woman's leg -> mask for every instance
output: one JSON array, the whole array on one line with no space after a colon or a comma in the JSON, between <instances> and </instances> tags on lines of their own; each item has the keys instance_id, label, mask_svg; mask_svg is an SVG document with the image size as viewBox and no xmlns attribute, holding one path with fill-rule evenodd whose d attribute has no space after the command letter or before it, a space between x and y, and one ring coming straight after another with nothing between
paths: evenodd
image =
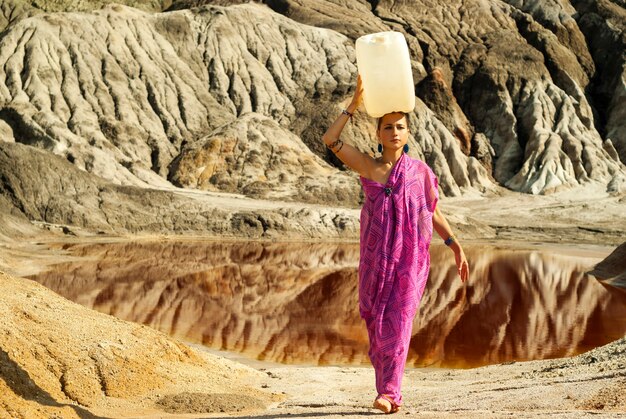
<instances>
[{"instance_id":1,"label":"woman's leg","mask_svg":"<svg viewBox=\"0 0 626 419\"><path fill-rule=\"evenodd\" d=\"M383 395L394 405L399 407L402 403L401 386L411 335L413 317L398 311L388 310L382 317L366 320L370 343L369 356L375 371L376 381L376 387L379 397Z\"/></svg>"}]
</instances>

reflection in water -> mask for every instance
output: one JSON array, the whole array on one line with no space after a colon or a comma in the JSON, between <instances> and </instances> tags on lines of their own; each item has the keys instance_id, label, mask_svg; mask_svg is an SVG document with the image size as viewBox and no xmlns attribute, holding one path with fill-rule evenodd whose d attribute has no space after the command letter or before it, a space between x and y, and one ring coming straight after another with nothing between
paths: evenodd
<instances>
[{"instance_id":1,"label":"reflection in water","mask_svg":"<svg viewBox=\"0 0 626 419\"><path fill-rule=\"evenodd\" d=\"M287 363L350 364L369 363L367 333L358 311L357 282L358 244L305 244L188 242L177 242L64 245L78 261L54 266L50 271L32 278L73 301L120 318L146 324L177 337L217 349L240 352L251 357ZM452 255L446 247L433 246L431 274L414 326L408 365L466 367L516 360L538 359L573 355L622 337L626 332L626 293L603 284L584 273L590 261L529 251L496 250L488 247L469 247L466 252L471 265L470 282L464 286L456 276Z\"/></svg>"}]
</instances>

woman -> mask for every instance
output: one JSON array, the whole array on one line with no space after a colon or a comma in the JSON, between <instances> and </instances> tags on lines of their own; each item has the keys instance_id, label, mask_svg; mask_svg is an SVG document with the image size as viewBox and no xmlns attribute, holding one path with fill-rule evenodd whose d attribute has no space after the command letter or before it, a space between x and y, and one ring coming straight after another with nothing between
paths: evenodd
<instances>
[{"instance_id":1,"label":"woman","mask_svg":"<svg viewBox=\"0 0 626 419\"><path fill-rule=\"evenodd\" d=\"M324 134L323 141L346 165L359 173L366 198L361 213L359 281L359 312L366 322L370 344L369 355L375 370L377 395L373 406L386 413L396 413L402 404L401 385L411 335L412 323L426 284L430 263L429 248L433 227L454 253L459 276L464 283L468 278L469 269L465 255L437 204L438 200L437 178L426 164L407 155L409 130L406 113L392 112L381 117L378 122L377 134L381 156L374 158L343 142L339 137L346 123L359 106L363 92L361 80L359 75L355 94L350 104Z\"/></svg>"}]
</instances>

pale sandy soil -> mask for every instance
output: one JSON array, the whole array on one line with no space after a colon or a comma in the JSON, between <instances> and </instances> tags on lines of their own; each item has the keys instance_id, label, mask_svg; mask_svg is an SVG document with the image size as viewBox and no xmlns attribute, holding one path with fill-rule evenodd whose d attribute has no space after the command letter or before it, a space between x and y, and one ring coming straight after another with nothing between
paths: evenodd
<instances>
[{"instance_id":1,"label":"pale sandy soil","mask_svg":"<svg viewBox=\"0 0 626 419\"><path fill-rule=\"evenodd\" d=\"M275 418L298 417L314 418L359 417L377 414L370 407L374 397L372 369L363 367L317 367L287 366L248 360L234 354L225 354L237 362L211 357L206 350L187 350L185 345L173 346L170 339L134 326L74 305L39 286L31 292L4 275L0 280L5 298L2 313L0 365L2 375L0 397L0 417L236 417ZM395 417L454 418L555 417L626 417L626 340L622 340L571 359L524 362L465 370L411 369L406 372L404 387L405 406ZM602 194L581 196L574 193L537 197L501 192L501 196L486 199L464 198L443 200L442 206L460 236L471 240L506 245L540 247L597 258L605 256L626 237L626 202L624 197L608 197ZM43 232L38 238L16 240L5 237L0 240L0 270L16 276L32 275L52 264L72 259L62 247L49 245L65 241L91 242L95 236L67 237ZM134 374L120 374L119 364L111 364L112 355L120 345L134 355ZM100 385L109 377L112 397L100 399L105 388L91 385L80 391L76 389L86 385L95 365L100 369ZM147 372L158 378L159 386L136 387ZM59 318L69 314L78 333L64 331ZM170 348L163 356L170 360L162 364L161 353L146 349L151 342ZM120 241L119 237L99 237L98 241ZM240 198L230 198L232 205L240 205ZM150 235L146 240L167 239ZM39 327L35 330L28 326L34 321ZM120 343L120 330L127 334ZM264 204L247 202L253 208ZM161 368L147 367L152 361ZM214 413L187 413L195 410ZM39 303L33 307L33 295Z\"/></svg>"},{"instance_id":2,"label":"pale sandy soil","mask_svg":"<svg viewBox=\"0 0 626 419\"><path fill-rule=\"evenodd\" d=\"M626 413L626 356L624 352L626 343L622 341L617 347L622 352L612 360L588 364L584 357L574 359L571 366L562 366L562 361L539 361L486 367L467 370L418 369L407 370L404 380L404 407L395 417L449 418L554 417L623 417ZM355 418L376 413L369 407L373 399L373 371L369 368L314 367L309 368L287 367L270 367L265 371L268 375L266 381L267 389L278 393L285 392L287 400L272 406L268 411L245 416L260 418L299 417L323 417L328 418L351 417ZM210 415L206 417L225 417L222 415Z\"/></svg>"}]
</instances>

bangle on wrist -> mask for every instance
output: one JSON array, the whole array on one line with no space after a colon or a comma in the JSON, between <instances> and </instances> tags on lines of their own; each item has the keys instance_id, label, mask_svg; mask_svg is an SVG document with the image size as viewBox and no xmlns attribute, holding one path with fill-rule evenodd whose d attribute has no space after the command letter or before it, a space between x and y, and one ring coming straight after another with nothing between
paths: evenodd
<instances>
[{"instance_id":1,"label":"bangle on wrist","mask_svg":"<svg viewBox=\"0 0 626 419\"><path fill-rule=\"evenodd\" d=\"M342 114L346 115L350 118L354 117L353 116L353 113L352 113L345 109L343 109L342 112Z\"/></svg>"},{"instance_id":2,"label":"bangle on wrist","mask_svg":"<svg viewBox=\"0 0 626 419\"><path fill-rule=\"evenodd\" d=\"M335 154L339 152L343 146L343 141L340 139L336 139L333 143L326 145L328 149L329 149ZM335 148L339 146L339 147L336 151Z\"/></svg>"},{"instance_id":3,"label":"bangle on wrist","mask_svg":"<svg viewBox=\"0 0 626 419\"><path fill-rule=\"evenodd\" d=\"M444 242L446 246L450 246L452 243L457 241L456 237L454 235L450 235Z\"/></svg>"}]
</instances>

